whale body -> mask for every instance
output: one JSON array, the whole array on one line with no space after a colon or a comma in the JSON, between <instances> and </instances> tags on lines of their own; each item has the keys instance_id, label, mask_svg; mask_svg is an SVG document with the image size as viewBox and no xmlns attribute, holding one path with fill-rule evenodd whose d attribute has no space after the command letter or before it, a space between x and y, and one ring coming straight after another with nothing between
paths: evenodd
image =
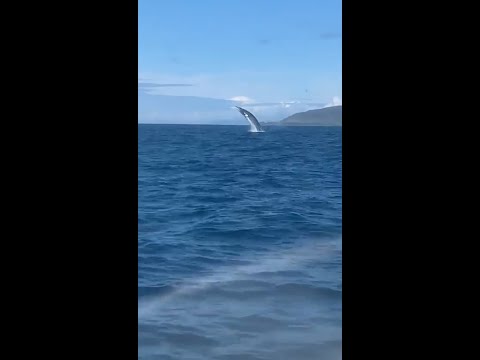
<instances>
[{"instance_id":1,"label":"whale body","mask_svg":"<svg viewBox=\"0 0 480 360\"><path fill-rule=\"evenodd\" d=\"M264 132L264 131L260 124L254 115L250 112L240 107L236 106L235 106L240 113L245 117L250 124L251 125L250 132Z\"/></svg>"}]
</instances>

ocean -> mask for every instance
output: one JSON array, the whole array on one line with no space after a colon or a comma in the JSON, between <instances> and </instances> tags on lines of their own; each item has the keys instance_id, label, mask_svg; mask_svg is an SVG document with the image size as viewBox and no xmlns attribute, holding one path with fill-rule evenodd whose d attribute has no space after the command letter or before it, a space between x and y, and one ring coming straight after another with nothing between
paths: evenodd
<instances>
[{"instance_id":1,"label":"ocean","mask_svg":"<svg viewBox=\"0 0 480 360\"><path fill-rule=\"evenodd\" d=\"M139 125L138 152L138 359L191 360L203 359L234 360L341 360L342 330L342 140L340 127L270 127L263 133L250 133L247 126L169 125Z\"/></svg>"}]
</instances>

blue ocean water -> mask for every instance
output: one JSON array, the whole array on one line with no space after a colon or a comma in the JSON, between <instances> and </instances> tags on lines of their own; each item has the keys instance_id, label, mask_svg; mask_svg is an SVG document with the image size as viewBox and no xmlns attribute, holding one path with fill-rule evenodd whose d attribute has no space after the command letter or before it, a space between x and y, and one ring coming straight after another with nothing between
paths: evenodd
<instances>
[{"instance_id":1,"label":"blue ocean water","mask_svg":"<svg viewBox=\"0 0 480 360\"><path fill-rule=\"evenodd\" d=\"M139 359L197 359L264 360L341 359L342 283L342 148L341 127L272 127L263 133L249 133L247 126L139 125L138 160L138 275Z\"/></svg>"}]
</instances>

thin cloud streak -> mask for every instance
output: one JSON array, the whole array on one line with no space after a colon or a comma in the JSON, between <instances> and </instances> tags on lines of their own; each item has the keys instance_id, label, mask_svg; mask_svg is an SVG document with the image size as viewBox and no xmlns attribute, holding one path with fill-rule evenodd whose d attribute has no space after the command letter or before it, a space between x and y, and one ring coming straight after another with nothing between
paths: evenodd
<instances>
[{"instance_id":1,"label":"thin cloud streak","mask_svg":"<svg viewBox=\"0 0 480 360\"><path fill-rule=\"evenodd\" d=\"M154 83L138 83L138 87L141 88L147 88L166 87L187 87L194 86L193 84L179 83L164 84Z\"/></svg>"}]
</instances>

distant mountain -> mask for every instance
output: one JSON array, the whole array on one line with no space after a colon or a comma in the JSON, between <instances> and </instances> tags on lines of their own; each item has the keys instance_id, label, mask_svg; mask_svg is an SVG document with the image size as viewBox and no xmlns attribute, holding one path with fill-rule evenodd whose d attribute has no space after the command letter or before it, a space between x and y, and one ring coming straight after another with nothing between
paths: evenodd
<instances>
[{"instance_id":1,"label":"distant mountain","mask_svg":"<svg viewBox=\"0 0 480 360\"><path fill-rule=\"evenodd\" d=\"M333 106L320 109L311 110L294 114L278 122L274 123L267 123L263 125L273 125L296 126L342 126L342 106Z\"/></svg>"}]
</instances>

